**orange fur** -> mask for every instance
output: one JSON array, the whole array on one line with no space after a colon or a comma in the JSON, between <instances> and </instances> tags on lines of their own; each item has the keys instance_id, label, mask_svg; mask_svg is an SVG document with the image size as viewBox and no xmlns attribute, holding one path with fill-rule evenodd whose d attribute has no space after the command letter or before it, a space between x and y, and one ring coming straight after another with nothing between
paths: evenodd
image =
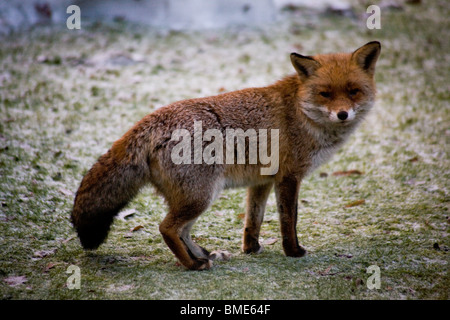
<instances>
[{"instance_id":1,"label":"orange fur","mask_svg":"<svg viewBox=\"0 0 450 320\"><path fill-rule=\"evenodd\" d=\"M225 187L248 186L247 208L242 248L245 253L259 253L262 249L258 241L266 201L270 191L274 186L279 211L283 248L287 256L302 257L306 252L298 243L296 231L297 217L297 203L301 180L309 173L329 158L354 130L372 107L375 98L374 69L381 48L379 42L371 42L352 53L318 55L311 58L291 53L291 60L297 73L266 87L246 89L210 97L180 101L159 109L140 120L101 157L83 179L76 195L72 216L72 221L85 248L95 249L105 240L114 216L133 198L142 186L150 182L167 201L169 212L160 225L160 230L166 243L183 265L190 269L201 270L211 267L211 260L219 255L210 253L193 242L190 236L190 230L197 217L203 213ZM271 175L261 175L260 169L268 166L259 160L256 164L249 164L249 143L245 144L245 164L209 163L174 164L171 153L178 142L172 139L173 131L183 128L193 140L195 121L200 121L204 130L215 129L226 137L230 129L254 130L261 139L261 130L279 130L278 145L279 169ZM210 142L202 141L202 148L207 147ZM274 137L268 136L268 146Z\"/></svg>"}]
</instances>

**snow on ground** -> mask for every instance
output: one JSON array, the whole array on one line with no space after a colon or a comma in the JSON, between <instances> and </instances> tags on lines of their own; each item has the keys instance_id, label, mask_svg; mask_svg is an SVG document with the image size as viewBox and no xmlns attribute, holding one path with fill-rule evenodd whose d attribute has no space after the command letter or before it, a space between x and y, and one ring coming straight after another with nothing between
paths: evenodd
<instances>
[{"instance_id":1,"label":"snow on ground","mask_svg":"<svg viewBox=\"0 0 450 320\"><path fill-rule=\"evenodd\" d=\"M123 22L89 24L77 32L50 26L4 38L0 47L0 259L1 278L26 275L27 283L13 289L2 281L0 292L4 298L64 298L77 299L128 298L263 299L448 298L448 230L450 157L448 148L449 128L448 64L450 57L445 36L448 25L448 7L444 0L428 5L405 5L402 10L384 10L382 30L367 30L362 14L366 9L362 6L352 7L356 15L351 18L330 13L311 14L295 7L287 10L275 24L257 28L233 28L222 30L170 32L129 25ZM83 175L100 155L134 123L155 109L178 100L205 96L238 89L269 84L294 71L289 61L290 52L295 51L306 55L338 51L351 51L373 39L381 40L382 52L377 68L378 101L366 121L339 153L302 183L299 206L298 232L300 241L309 251L308 257L298 260L283 257L274 195L270 195L261 236L268 243L262 256L240 255L245 193L242 189L226 191L198 221L193 230L194 239L209 249L228 249L235 255L230 262L219 264L209 273L188 273L179 267L158 232L158 225L167 211L164 202L148 187L129 206L135 213L129 218L116 222L107 242L95 253L87 254L82 251L68 220L77 187ZM72 264L80 266L85 280L82 291L67 291L65 269ZM367 280L366 268L373 263L381 267L383 290L370 291L362 284ZM337 177L332 172L359 169L361 175ZM43 250L54 253L37 260L34 254ZM144 226L136 232L129 231L138 225Z\"/></svg>"}]
</instances>

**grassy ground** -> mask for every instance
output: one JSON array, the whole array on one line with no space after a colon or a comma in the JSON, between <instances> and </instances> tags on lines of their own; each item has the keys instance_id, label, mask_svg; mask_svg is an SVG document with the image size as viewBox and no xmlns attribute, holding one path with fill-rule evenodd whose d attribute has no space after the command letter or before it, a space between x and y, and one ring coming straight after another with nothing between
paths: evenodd
<instances>
[{"instance_id":1,"label":"grassy ground","mask_svg":"<svg viewBox=\"0 0 450 320\"><path fill-rule=\"evenodd\" d=\"M450 286L449 267L449 177L450 173L449 146L450 131L449 102L449 7L445 0L419 5L405 5L401 11L382 9L382 30L367 30L365 21L333 16L300 15L290 11L277 25L257 30L240 30L175 33L163 33L121 24L85 26L81 31L53 28L40 28L0 40L0 297L4 299L448 299ZM74 194L83 175L101 154L135 122L156 108L180 99L204 96L246 87L269 84L293 71L288 58L291 51L307 54L336 51L350 51L375 38L382 42L382 54L377 67L378 101L370 117L332 161L320 168L303 182L300 197L298 228L300 241L310 253L302 259L286 258L282 252L274 195L270 197L262 230L266 251L257 257L240 254L245 193L244 189L228 190L200 219L192 231L197 242L209 249L227 249L234 255L231 261L218 263L207 272L189 272L178 264L158 233L158 226L166 211L163 201L147 187L127 208L129 215L116 220L107 242L94 252L88 254L82 250L69 221ZM81 285L80 290L67 288L68 268L72 265L80 267ZM371 264L380 267L381 288L370 290L367 286L371 281L366 270ZM332 175L345 170L359 170L353 175ZM366 12L361 5L356 12Z\"/></svg>"}]
</instances>

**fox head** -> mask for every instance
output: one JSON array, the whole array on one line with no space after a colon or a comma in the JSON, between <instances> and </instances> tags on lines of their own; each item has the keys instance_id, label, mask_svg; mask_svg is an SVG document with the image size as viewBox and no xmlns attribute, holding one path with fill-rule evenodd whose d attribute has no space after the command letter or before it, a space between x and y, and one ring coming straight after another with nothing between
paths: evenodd
<instances>
[{"instance_id":1,"label":"fox head","mask_svg":"<svg viewBox=\"0 0 450 320\"><path fill-rule=\"evenodd\" d=\"M363 118L372 106L375 98L375 86L374 79L375 65L380 53L381 47L380 42L374 41L368 43L351 53L326 54L313 56L305 56L295 53L291 53L291 61L298 74L302 84L298 93L301 103L301 111L311 120L318 124L344 126L354 123Z\"/></svg>"}]
</instances>

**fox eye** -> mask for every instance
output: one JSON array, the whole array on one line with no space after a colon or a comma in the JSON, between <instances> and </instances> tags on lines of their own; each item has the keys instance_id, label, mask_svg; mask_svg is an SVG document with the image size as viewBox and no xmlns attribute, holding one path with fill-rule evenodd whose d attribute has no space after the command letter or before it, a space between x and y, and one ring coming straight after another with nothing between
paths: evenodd
<instances>
[{"instance_id":1,"label":"fox eye","mask_svg":"<svg viewBox=\"0 0 450 320\"><path fill-rule=\"evenodd\" d=\"M327 91L323 91L319 92L320 95L325 98L329 98L331 97L331 93Z\"/></svg>"},{"instance_id":2,"label":"fox eye","mask_svg":"<svg viewBox=\"0 0 450 320\"><path fill-rule=\"evenodd\" d=\"M349 95L352 97L356 95L360 90L356 88L357 89L352 89L349 91Z\"/></svg>"}]
</instances>

